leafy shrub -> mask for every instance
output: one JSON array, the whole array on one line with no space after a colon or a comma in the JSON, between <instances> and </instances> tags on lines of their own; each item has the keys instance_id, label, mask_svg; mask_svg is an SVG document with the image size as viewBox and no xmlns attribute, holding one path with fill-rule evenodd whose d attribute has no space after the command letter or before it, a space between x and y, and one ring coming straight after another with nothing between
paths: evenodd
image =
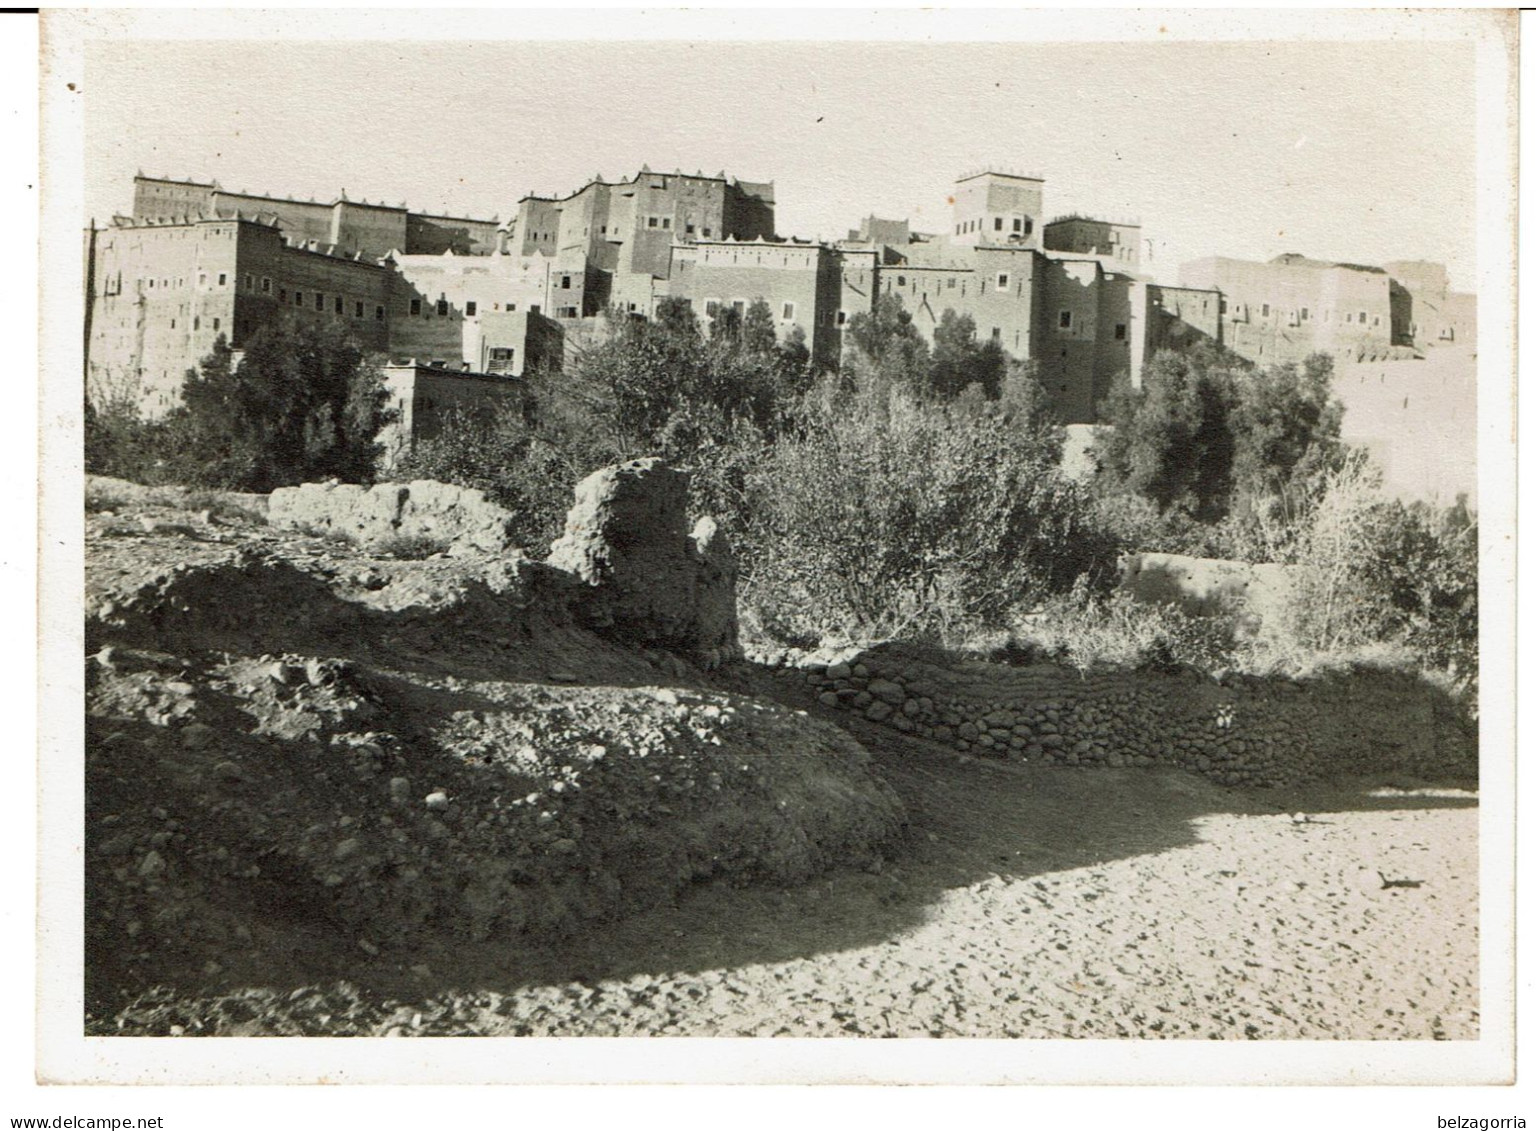
<instances>
[{"instance_id":1,"label":"leafy shrub","mask_svg":"<svg viewBox=\"0 0 1536 1131\"><path fill-rule=\"evenodd\" d=\"M1172 605L1139 603L1123 590L1099 595L1080 584L1069 593L1057 595L1029 613L1016 614L1003 650L1022 657L1047 659L1087 670L1097 668L1128 669L1167 668L1185 664L1206 671L1232 667L1240 655L1231 620L1226 618L1190 616Z\"/></svg>"},{"instance_id":2,"label":"leafy shrub","mask_svg":"<svg viewBox=\"0 0 1536 1131\"><path fill-rule=\"evenodd\" d=\"M1297 541L1297 560L1304 570L1285 607L1278 631L1289 646L1327 653L1378 643L1402 645L1425 664L1447 670L1463 680L1474 683L1477 669L1477 523L1462 507L1436 511L1423 503L1409 505L1381 496L1379 475L1363 454L1356 454L1323 478L1318 500Z\"/></svg>"},{"instance_id":3,"label":"leafy shrub","mask_svg":"<svg viewBox=\"0 0 1536 1131\"><path fill-rule=\"evenodd\" d=\"M543 550L559 535L574 484L587 470L568 451L551 443L528 422L522 410L500 405L488 413L449 412L438 435L420 441L390 472L395 479L431 479L484 490L488 498L511 511L519 519L515 535L522 545Z\"/></svg>"},{"instance_id":4,"label":"leafy shrub","mask_svg":"<svg viewBox=\"0 0 1536 1131\"><path fill-rule=\"evenodd\" d=\"M350 482L371 482L380 450L377 435L390 418L381 374L347 333L327 323L304 323L286 313L251 336L238 362L222 334L197 370L188 374L180 404L161 420L144 421L131 397L113 397L86 410L85 457L87 470L153 485L170 483L256 492L331 477Z\"/></svg>"},{"instance_id":5,"label":"leafy shrub","mask_svg":"<svg viewBox=\"0 0 1536 1131\"><path fill-rule=\"evenodd\" d=\"M847 396L826 389L806 401L795 432L780 437L747 471L737 518L744 596L771 631L786 636L840 635L866 639L901 634L951 640L1001 620L1011 606L1070 588L1084 573L1107 584L1118 547L1091 524L1087 497L1057 470L1058 436L1026 429L998 408L924 403L890 386Z\"/></svg>"},{"instance_id":6,"label":"leafy shrub","mask_svg":"<svg viewBox=\"0 0 1536 1131\"><path fill-rule=\"evenodd\" d=\"M1139 389L1123 376L1112 388L1102 413L1113 429L1104 447L1105 490L1112 495L1130 495L1151 502L1158 514L1181 515L1213 526L1229 516L1271 511L1275 497L1303 498L1314 476L1335 464L1341 451L1338 438L1343 409L1332 397L1332 359L1325 355L1312 355L1302 363L1259 368L1219 347L1202 347L1186 352L1159 352L1145 368Z\"/></svg>"}]
</instances>

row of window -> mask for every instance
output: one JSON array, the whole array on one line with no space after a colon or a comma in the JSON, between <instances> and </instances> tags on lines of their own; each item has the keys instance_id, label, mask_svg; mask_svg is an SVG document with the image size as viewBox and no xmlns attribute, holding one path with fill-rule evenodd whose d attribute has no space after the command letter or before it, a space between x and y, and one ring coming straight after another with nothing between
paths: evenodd
<instances>
[{"instance_id":1,"label":"row of window","mask_svg":"<svg viewBox=\"0 0 1536 1131\"><path fill-rule=\"evenodd\" d=\"M716 298L705 298L704 303L706 316L710 318L715 317L722 307L722 301ZM796 303L792 301L787 301L782 304L780 317L782 321L794 321L796 312ZM739 314L744 314L748 304L747 300L738 298L730 301L729 306Z\"/></svg>"},{"instance_id":2,"label":"row of window","mask_svg":"<svg viewBox=\"0 0 1536 1131\"><path fill-rule=\"evenodd\" d=\"M668 216L647 216L646 221L646 228L657 230L671 230L673 226L672 218ZM712 228L704 227L701 233L697 231L695 224L686 222L683 226L685 236L691 236L700 235L706 239L712 238ZM605 226L602 230L605 235L607 230Z\"/></svg>"},{"instance_id":3,"label":"row of window","mask_svg":"<svg viewBox=\"0 0 1536 1131\"><path fill-rule=\"evenodd\" d=\"M1348 324L1366 325L1368 321L1373 326L1380 326L1380 316L1370 316L1367 311L1362 310L1357 312L1344 312L1342 321ZM1234 320L1246 319L1249 304L1231 303L1224 297L1220 305L1221 314L1230 313ZM1292 326L1312 320L1309 307L1301 307L1290 312L1289 316ZM1267 319L1272 316L1271 304L1260 303L1260 318ZM1331 321L1332 310L1324 310L1323 321Z\"/></svg>"},{"instance_id":4,"label":"row of window","mask_svg":"<svg viewBox=\"0 0 1536 1131\"><path fill-rule=\"evenodd\" d=\"M992 229L994 233L1003 233L1006 229L1010 234L1028 236L1033 233L1033 219L1028 217L1012 217L1005 229L1005 219L999 216L993 218ZM984 220L970 220L956 225L955 234L960 235L981 230L984 226Z\"/></svg>"},{"instance_id":5,"label":"row of window","mask_svg":"<svg viewBox=\"0 0 1536 1131\"><path fill-rule=\"evenodd\" d=\"M437 317L447 317L450 313L450 304L446 298L442 297L434 304ZM464 304L464 316L472 318L478 315L478 301L468 299ZM499 302L493 304L493 312L501 312L504 306L505 312L516 312L517 306L516 302L509 301L503 304ZM423 306L421 299L411 299L410 304L410 312L412 316L422 316ZM573 276L568 274L560 276L559 288L565 290L573 289L572 284ZM540 309L539 305L530 305L531 313L538 313Z\"/></svg>"},{"instance_id":6,"label":"row of window","mask_svg":"<svg viewBox=\"0 0 1536 1131\"><path fill-rule=\"evenodd\" d=\"M140 276L138 280L141 289L183 289L187 283L183 277L163 277L158 278ZM121 272L118 272L114 280L110 278L104 292L109 295L121 292ZM207 289L210 275L206 272L199 272L197 276L197 286L201 289ZM228 273L217 273L217 287L227 286Z\"/></svg>"},{"instance_id":7,"label":"row of window","mask_svg":"<svg viewBox=\"0 0 1536 1131\"><path fill-rule=\"evenodd\" d=\"M427 318L435 313L439 317L448 317L451 312L451 305L445 297L425 306L420 298L410 299L409 309L411 316L422 316L425 308ZM512 313L518 310L517 302L508 301L504 303L496 302L492 304L493 312L503 312ZM468 299L464 304L464 316L471 318L478 316L478 301ZM530 313L537 314L541 312L541 304L530 304L528 309Z\"/></svg>"},{"instance_id":8,"label":"row of window","mask_svg":"<svg viewBox=\"0 0 1536 1131\"><path fill-rule=\"evenodd\" d=\"M315 312L324 312L328 310L336 315L345 316L349 310L354 320L366 317L366 303L362 300L348 300L340 295L328 296L322 292L307 292L296 289L292 293L292 305L299 308L311 307ZM289 303L289 290L280 286L277 291L277 301L284 306ZM374 321L385 321L385 306L375 304L373 310ZM270 293L269 279L262 279L264 293Z\"/></svg>"},{"instance_id":9,"label":"row of window","mask_svg":"<svg viewBox=\"0 0 1536 1131\"><path fill-rule=\"evenodd\" d=\"M999 292L1008 292L1012 276L1007 272L998 272L995 277L995 289ZM908 282L906 274L898 274L895 278L895 286L899 288L905 288ZM954 290L957 286L957 279L951 275L944 280L944 289ZM965 288L962 283L959 288L961 292L961 297L965 297ZM891 281L887 279L886 288L889 292L892 286ZM918 279L914 278L914 286L918 285Z\"/></svg>"}]
</instances>

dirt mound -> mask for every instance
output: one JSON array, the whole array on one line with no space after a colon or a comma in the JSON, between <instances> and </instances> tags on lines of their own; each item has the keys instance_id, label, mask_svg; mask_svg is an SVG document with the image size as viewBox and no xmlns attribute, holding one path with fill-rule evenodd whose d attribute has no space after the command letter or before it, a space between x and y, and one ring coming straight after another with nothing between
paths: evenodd
<instances>
[{"instance_id":1,"label":"dirt mound","mask_svg":"<svg viewBox=\"0 0 1536 1131\"><path fill-rule=\"evenodd\" d=\"M577 580L527 559L402 561L373 556L342 542L169 511L165 502L152 518L123 502L88 519L86 853L90 993L96 1009L161 979L187 988L235 969L262 970L312 945L339 946L362 955L409 952L425 938L498 939L559 935L577 924L659 904L696 880L796 882L835 862L871 860L905 819L901 801L870 768L868 753L842 730L767 701L714 689L705 673L674 657L622 649L577 625L569 607Z\"/></svg>"}]
</instances>

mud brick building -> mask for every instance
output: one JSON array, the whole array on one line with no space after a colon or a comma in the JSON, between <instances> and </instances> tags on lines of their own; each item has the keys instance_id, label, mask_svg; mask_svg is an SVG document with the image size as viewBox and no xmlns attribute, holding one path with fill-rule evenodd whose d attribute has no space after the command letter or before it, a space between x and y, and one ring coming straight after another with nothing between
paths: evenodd
<instances>
[{"instance_id":1,"label":"mud brick building","mask_svg":"<svg viewBox=\"0 0 1536 1131\"><path fill-rule=\"evenodd\" d=\"M152 416L173 408L182 381L222 334L236 351L279 310L344 323L365 347L422 373L518 376L534 366L559 367L566 339L590 340L610 312L650 319L663 299L685 300L704 323L721 309L766 301L780 336L801 333L817 367L837 367L848 322L884 296L898 297L925 338L951 309L1018 360L1034 360L1059 415L1069 423L1092 423L1112 381L1123 372L1136 382L1157 350L1217 342L1256 362L1293 361L1320 350L1351 360L1409 357L1475 340L1475 300L1450 291L1443 266L1413 260L1368 267L1284 255L1264 264L1214 256L1184 265L1178 287L1155 282L1140 272L1141 225L1072 213L1046 221L1044 178L996 168L967 173L954 181L952 221L943 233L915 233L907 220L868 217L843 240L827 242L781 237L775 230L774 183L645 169L623 180L593 179L567 196L523 195L509 221L442 216L344 196L323 203L226 190L216 183L137 176L131 213L87 232L87 377L91 396L131 396ZM500 388L470 376L465 390Z\"/></svg>"}]
</instances>

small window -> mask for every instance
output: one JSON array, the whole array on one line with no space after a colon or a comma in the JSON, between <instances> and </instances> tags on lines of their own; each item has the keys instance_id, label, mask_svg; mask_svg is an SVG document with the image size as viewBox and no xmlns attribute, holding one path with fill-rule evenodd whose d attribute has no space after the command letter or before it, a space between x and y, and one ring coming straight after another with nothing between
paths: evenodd
<instances>
[{"instance_id":1,"label":"small window","mask_svg":"<svg viewBox=\"0 0 1536 1131\"><path fill-rule=\"evenodd\" d=\"M508 302L504 304L506 312L515 312L517 308L516 302Z\"/></svg>"},{"instance_id":2,"label":"small window","mask_svg":"<svg viewBox=\"0 0 1536 1131\"><path fill-rule=\"evenodd\" d=\"M1012 231L1019 234L1022 230L1022 218L1014 218L1012 221Z\"/></svg>"},{"instance_id":3,"label":"small window","mask_svg":"<svg viewBox=\"0 0 1536 1131\"><path fill-rule=\"evenodd\" d=\"M344 301L343 297L338 295L334 297L333 310L335 314L342 314L344 311Z\"/></svg>"},{"instance_id":4,"label":"small window","mask_svg":"<svg viewBox=\"0 0 1536 1131\"><path fill-rule=\"evenodd\" d=\"M956 285L956 281L954 277L949 277L946 285L948 289L954 289Z\"/></svg>"},{"instance_id":5,"label":"small window","mask_svg":"<svg viewBox=\"0 0 1536 1131\"><path fill-rule=\"evenodd\" d=\"M662 220L661 227L666 230L670 230L672 222L670 217L664 217Z\"/></svg>"},{"instance_id":6,"label":"small window","mask_svg":"<svg viewBox=\"0 0 1536 1131\"><path fill-rule=\"evenodd\" d=\"M571 276L567 274L561 276L560 288L568 290L571 289Z\"/></svg>"},{"instance_id":7,"label":"small window","mask_svg":"<svg viewBox=\"0 0 1536 1131\"><path fill-rule=\"evenodd\" d=\"M489 359L487 367L487 372L510 372L513 367L514 351L511 347L492 347L489 351Z\"/></svg>"},{"instance_id":8,"label":"small window","mask_svg":"<svg viewBox=\"0 0 1536 1131\"><path fill-rule=\"evenodd\" d=\"M384 321L385 313L385 308L381 305L376 305L375 310L375 320L380 322Z\"/></svg>"},{"instance_id":9,"label":"small window","mask_svg":"<svg viewBox=\"0 0 1536 1131\"><path fill-rule=\"evenodd\" d=\"M324 295L316 292L314 306L317 311L324 311Z\"/></svg>"},{"instance_id":10,"label":"small window","mask_svg":"<svg viewBox=\"0 0 1536 1131\"><path fill-rule=\"evenodd\" d=\"M270 277L263 277L261 281L261 292L264 294L270 294L271 290L271 281Z\"/></svg>"},{"instance_id":11,"label":"small window","mask_svg":"<svg viewBox=\"0 0 1536 1131\"><path fill-rule=\"evenodd\" d=\"M691 224L685 224L685 234L690 236L695 234L695 225Z\"/></svg>"},{"instance_id":12,"label":"small window","mask_svg":"<svg viewBox=\"0 0 1536 1131\"><path fill-rule=\"evenodd\" d=\"M280 303L286 304L287 300L287 292L285 288L280 288L278 296Z\"/></svg>"},{"instance_id":13,"label":"small window","mask_svg":"<svg viewBox=\"0 0 1536 1131\"><path fill-rule=\"evenodd\" d=\"M1059 327L1063 329L1070 329L1072 326L1072 312L1069 310L1061 310L1059 316Z\"/></svg>"},{"instance_id":14,"label":"small window","mask_svg":"<svg viewBox=\"0 0 1536 1131\"><path fill-rule=\"evenodd\" d=\"M1300 321L1304 322L1309 320L1309 309L1303 306L1300 310Z\"/></svg>"},{"instance_id":15,"label":"small window","mask_svg":"<svg viewBox=\"0 0 1536 1131\"><path fill-rule=\"evenodd\" d=\"M218 273L218 286L223 287L226 285L227 277L226 273Z\"/></svg>"},{"instance_id":16,"label":"small window","mask_svg":"<svg viewBox=\"0 0 1536 1131\"><path fill-rule=\"evenodd\" d=\"M294 291L294 301L296 306L303 306L303 292L299 291Z\"/></svg>"},{"instance_id":17,"label":"small window","mask_svg":"<svg viewBox=\"0 0 1536 1131\"><path fill-rule=\"evenodd\" d=\"M1359 324L1365 325L1367 320L1367 311L1359 311Z\"/></svg>"},{"instance_id":18,"label":"small window","mask_svg":"<svg viewBox=\"0 0 1536 1131\"><path fill-rule=\"evenodd\" d=\"M792 302L784 302L782 310L782 319L786 321L793 320L795 315L795 304Z\"/></svg>"},{"instance_id":19,"label":"small window","mask_svg":"<svg viewBox=\"0 0 1536 1131\"><path fill-rule=\"evenodd\" d=\"M1001 217L994 217L994 231L1003 231L1003 221Z\"/></svg>"},{"instance_id":20,"label":"small window","mask_svg":"<svg viewBox=\"0 0 1536 1131\"><path fill-rule=\"evenodd\" d=\"M847 320L847 312L843 310L838 310L836 313L836 325L841 326L845 325Z\"/></svg>"},{"instance_id":21,"label":"small window","mask_svg":"<svg viewBox=\"0 0 1536 1131\"><path fill-rule=\"evenodd\" d=\"M1001 327L993 327L991 333L992 340L1001 340Z\"/></svg>"},{"instance_id":22,"label":"small window","mask_svg":"<svg viewBox=\"0 0 1536 1131\"><path fill-rule=\"evenodd\" d=\"M198 276L198 288L206 287L207 283L207 275L201 272Z\"/></svg>"},{"instance_id":23,"label":"small window","mask_svg":"<svg viewBox=\"0 0 1536 1131\"><path fill-rule=\"evenodd\" d=\"M648 227L653 229L658 227L659 221L658 217L653 216L648 218Z\"/></svg>"},{"instance_id":24,"label":"small window","mask_svg":"<svg viewBox=\"0 0 1536 1131\"><path fill-rule=\"evenodd\" d=\"M465 306L465 317L475 317L477 313L477 303L474 301L466 301Z\"/></svg>"},{"instance_id":25,"label":"small window","mask_svg":"<svg viewBox=\"0 0 1536 1131\"><path fill-rule=\"evenodd\" d=\"M719 300L712 298L706 298L704 302L706 317L713 318L718 314L720 305Z\"/></svg>"},{"instance_id":26,"label":"small window","mask_svg":"<svg viewBox=\"0 0 1536 1131\"><path fill-rule=\"evenodd\" d=\"M1122 341L1126 340L1127 336L1127 328L1126 324L1116 324L1114 334L1115 340Z\"/></svg>"},{"instance_id":27,"label":"small window","mask_svg":"<svg viewBox=\"0 0 1536 1131\"><path fill-rule=\"evenodd\" d=\"M1010 278L1009 273L998 273L996 280L996 289L999 291L1008 291Z\"/></svg>"},{"instance_id":28,"label":"small window","mask_svg":"<svg viewBox=\"0 0 1536 1131\"><path fill-rule=\"evenodd\" d=\"M1261 306L1261 316L1267 319L1270 315L1270 305L1266 303Z\"/></svg>"},{"instance_id":29,"label":"small window","mask_svg":"<svg viewBox=\"0 0 1536 1131\"><path fill-rule=\"evenodd\" d=\"M578 317L578 309L574 306L564 306L557 309L557 317L564 318L571 318L573 319ZM634 304L630 304L632 310Z\"/></svg>"},{"instance_id":30,"label":"small window","mask_svg":"<svg viewBox=\"0 0 1536 1131\"><path fill-rule=\"evenodd\" d=\"M244 280L245 284L245 289L248 293L254 291L254 275L247 273Z\"/></svg>"},{"instance_id":31,"label":"small window","mask_svg":"<svg viewBox=\"0 0 1536 1131\"><path fill-rule=\"evenodd\" d=\"M907 283L906 277L903 275L899 275L897 279L897 285L901 287L905 287Z\"/></svg>"},{"instance_id":32,"label":"small window","mask_svg":"<svg viewBox=\"0 0 1536 1131\"><path fill-rule=\"evenodd\" d=\"M449 314L449 304L445 298L440 298L436 305L436 312L439 317L447 317Z\"/></svg>"},{"instance_id":33,"label":"small window","mask_svg":"<svg viewBox=\"0 0 1536 1131\"><path fill-rule=\"evenodd\" d=\"M176 319L172 318L170 321L170 328L174 330L176 327Z\"/></svg>"},{"instance_id":34,"label":"small window","mask_svg":"<svg viewBox=\"0 0 1536 1131\"><path fill-rule=\"evenodd\" d=\"M364 317L364 303L360 301L355 302L354 317L359 318Z\"/></svg>"},{"instance_id":35,"label":"small window","mask_svg":"<svg viewBox=\"0 0 1536 1131\"><path fill-rule=\"evenodd\" d=\"M1033 223L1032 219L1026 218L1024 222L1024 234L1027 236L1032 234L1033 227Z\"/></svg>"},{"instance_id":36,"label":"small window","mask_svg":"<svg viewBox=\"0 0 1536 1131\"><path fill-rule=\"evenodd\" d=\"M220 318L216 317L213 320L213 329L216 331L220 329L221 322Z\"/></svg>"},{"instance_id":37,"label":"small window","mask_svg":"<svg viewBox=\"0 0 1536 1131\"><path fill-rule=\"evenodd\" d=\"M194 316L194 331L200 330L200 317Z\"/></svg>"},{"instance_id":38,"label":"small window","mask_svg":"<svg viewBox=\"0 0 1536 1131\"><path fill-rule=\"evenodd\" d=\"M412 299L410 303L410 314L414 316L421 314L421 299Z\"/></svg>"}]
</instances>

